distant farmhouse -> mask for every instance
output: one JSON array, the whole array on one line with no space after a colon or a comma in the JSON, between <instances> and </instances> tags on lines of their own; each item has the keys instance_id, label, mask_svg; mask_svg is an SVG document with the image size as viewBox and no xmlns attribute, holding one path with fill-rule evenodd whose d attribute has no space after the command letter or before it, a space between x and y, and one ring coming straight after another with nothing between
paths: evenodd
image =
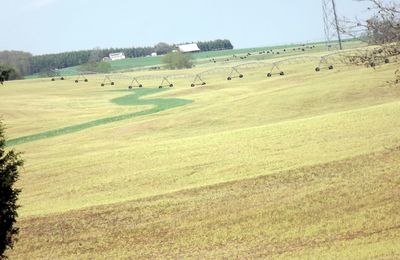
<instances>
[{"instance_id":1,"label":"distant farmhouse","mask_svg":"<svg viewBox=\"0 0 400 260\"><path fill-rule=\"evenodd\" d=\"M110 53L109 55L109 59L113 61L118 60L122 60L126 58L123 52L119 52L117 53Z\"/></svg>"},{"instance_id":2,"label":"distant farmhouse","mask_svg":"<svg viewBox=\"0 0 400 260\"><path fill-rule=\"evenodd\" d=\"M200 49L196 43L191 43L193 44L188 44L180 45L178 46L178 50L183 53L197 52L201 50Z\"/></svg>"}]
</instances>

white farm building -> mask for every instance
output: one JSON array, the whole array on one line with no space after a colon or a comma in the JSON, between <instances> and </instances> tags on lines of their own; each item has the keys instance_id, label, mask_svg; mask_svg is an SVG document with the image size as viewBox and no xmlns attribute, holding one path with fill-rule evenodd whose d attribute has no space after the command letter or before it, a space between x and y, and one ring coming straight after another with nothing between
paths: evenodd
<instances>
[{"instance_id":1,"label":"white farm building","mask_svg":"<svg viewBox=\"0 0 400 260\"><path fill-rule=\"evenodd\" d=\"M200 50L197 44L195 43L191 43L193 44L188 44L180 45L178 46L178 50L183 53L196 52L200 51Z\"/></svg>"},{"instance_id":2,"label":"white farm building","mask_svg":"<svg viewBox=\"0 0 400 260\"><path fill-rule=\"evenodd\" d=\"M113 61L118 60L122 60L126 58L123 52L119 52L117 53L111 53L109 54L109 58Z\"/></svg>"}]
</instances>

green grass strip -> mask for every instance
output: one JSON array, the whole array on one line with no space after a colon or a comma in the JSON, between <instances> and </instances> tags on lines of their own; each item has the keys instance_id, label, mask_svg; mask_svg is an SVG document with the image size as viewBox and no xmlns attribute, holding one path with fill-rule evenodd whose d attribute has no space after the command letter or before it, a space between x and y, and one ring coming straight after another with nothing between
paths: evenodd
<instances>
[{"instance_id":1,"label":"green grass strip","mask_svg":"<svg viewBox=\"0 0 400 260\"><path fill-rule=\"evenodd\" d=\"M72 133L103 125L146 115L157 113L166 110L186 105L193 102L192 100L188 100L176 98L165 98L143 99L139 99L144 96L161 92L167 89L144 89L129 90L130 91L134 93L110 100L115 104L124 106L153 105L156 107L138 112L103 118L62 128L47 131L31 135L19 137L14 139L8 140L6 143L7 146L12 146L31 142ZM123 90L124 93L128 90Z\"/></svg>"}]
</instances>

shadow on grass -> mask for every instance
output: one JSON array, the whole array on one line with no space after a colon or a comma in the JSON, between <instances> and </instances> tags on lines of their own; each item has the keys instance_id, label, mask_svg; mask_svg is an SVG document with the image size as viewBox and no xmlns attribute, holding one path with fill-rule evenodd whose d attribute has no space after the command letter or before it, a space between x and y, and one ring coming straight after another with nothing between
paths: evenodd
<instances>
[{"instance_id":1,"label":"shadow on grass","mask_svg":"<svg viewBox=\"0 0 400 260\"><path fill-rule=\"evenodd\" d=\"M168 89L137 89L135 90L130 90L131 94L110 100L113 103L123 106L130 106L151 105L155 106L153 108L133 113L103 118L83 123L52 130L8 140L6 143L7 146L11 146L35 141L77 132L98 126L146 115L157 113L166 110L186 105L193 102L192 100L188 100L175 98L163 98L141 99L141 97L152 94L163 92ZM118 92L127 92L127 90L118 90Z\"/></svg>"}]
</instances>

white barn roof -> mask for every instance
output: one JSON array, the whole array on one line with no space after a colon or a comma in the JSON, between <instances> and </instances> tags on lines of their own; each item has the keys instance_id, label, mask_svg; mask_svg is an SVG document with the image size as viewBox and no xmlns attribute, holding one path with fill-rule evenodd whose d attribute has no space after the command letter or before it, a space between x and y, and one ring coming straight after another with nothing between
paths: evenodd
<instances>
[{"instance_id":1,"label":"white barn roof","mask_svg":"<svg viewBox=\"0 0 400 260\"><path fill-rule=\"evenodd\" d=\"M118 52L120 53L111 53L109 54L109 58L114 61L115 60L121 60L126 58L123 52Z\"/></svg>"},{"instance_id":2,"label":"white barn roof","mask_svg":"<svg viewBox=\"0 0 400 260\"><path fill-rule=\"evenodd\" d=\"M187 52L193 52L200 51L200 50L196 43L192 43L192 44L179 45L178 47L179 51L184 52L184 53Z\"/></svg>"}]
</instances>

